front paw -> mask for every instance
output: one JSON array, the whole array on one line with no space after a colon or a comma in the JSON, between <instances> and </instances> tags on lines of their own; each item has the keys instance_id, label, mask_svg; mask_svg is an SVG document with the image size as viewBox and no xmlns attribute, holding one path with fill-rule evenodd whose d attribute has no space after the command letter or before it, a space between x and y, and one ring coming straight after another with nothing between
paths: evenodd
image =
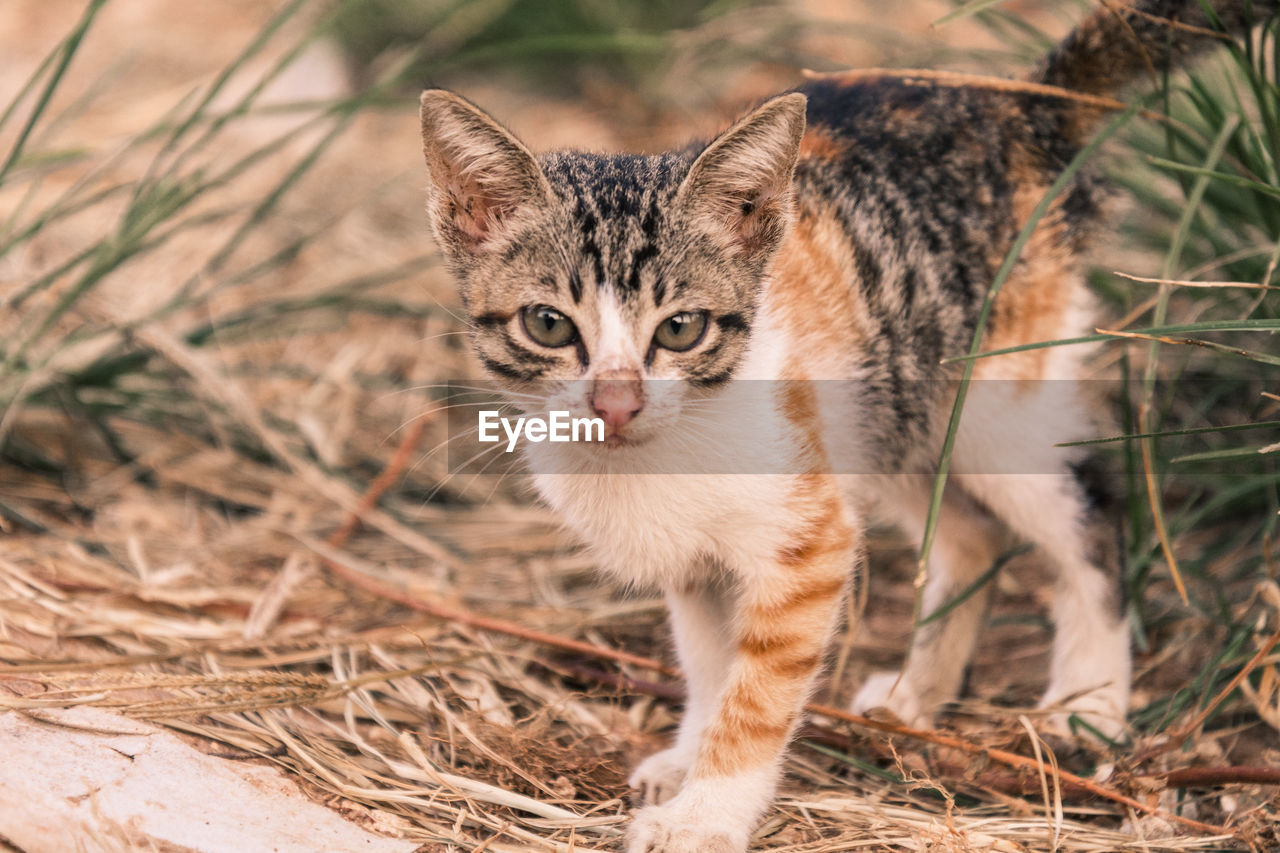
<instances>
[{"instance_id":1,"label":"front paw","mask_svg":"<svg viewBox=\"0 0 1280 853\"><path fill-rule=\"evenodd\" d=\"M749 837L747 831L740 826L717 826L713 816L702 810L684 806L678 798L667 805L645 807L636 814L628 831L627 853L746 853Z\"/></svg>"},{"instance_id":2,"label":"front paw","mask_svg":"<svg viewBox=\"0 0 1280 853\"><path fill-rule=\"evenodd\" d=\"M889 710L906 726L925 729L933 727L932 711L905 678L900 678L897 670L877 672L868 677L856 695L851 705L851 712L864 715L873 709L882 708Z\"/></svg>"},{"instance_id":3,"label":"front paw","mask_svg":"<svg viewBox=\"0 0 1280 853\"><path fill-rule=\"evenodd\" d=\"M646 805L659 805L672 799L679 791L693 759L689 751L675 746L649 756L636 767L628 782L630 786L639 790L641 802Z\"/></svg>"},{"instance_id":4,"label":"front paw","mask_svg":"<svg viewBox=\"0 0 1280 853\"><path fill-rule=\"evenodd\" d=\"M1122 740L1126 733L1125 711L1128 700L1127 691L1100 688L1082 696L1073 697L1064 701L1055 701L1046 696L1039 706L1049 709L1061 709L1050 715L1040 727L1046 733L1069 739L1083 739L1096 742L1101 738L1113 742ZM1087 724L1073 731L1071 723L1072 715Z\"/></svg>"}]
</instances>

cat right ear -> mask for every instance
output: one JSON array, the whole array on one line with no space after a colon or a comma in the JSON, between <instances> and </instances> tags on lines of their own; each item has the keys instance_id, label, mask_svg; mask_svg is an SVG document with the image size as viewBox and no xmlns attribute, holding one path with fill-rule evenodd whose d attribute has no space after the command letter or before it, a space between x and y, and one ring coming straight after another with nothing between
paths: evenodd
<instances>
[{"instance_id":1,"label":"cat right ear","mask_svg":"<svg viewBox=\"0 0 1280 853\"><path fill-rule=\"evenodd\" d=\"M550 200L551 190L542 170L521 142L478 108L451 92L436 89L424 91L420 99L423 151L430 175L427 207L433 229L445 252L455 257L490 252L511 237L516 222Z\"/></svg>"}]
</instances>

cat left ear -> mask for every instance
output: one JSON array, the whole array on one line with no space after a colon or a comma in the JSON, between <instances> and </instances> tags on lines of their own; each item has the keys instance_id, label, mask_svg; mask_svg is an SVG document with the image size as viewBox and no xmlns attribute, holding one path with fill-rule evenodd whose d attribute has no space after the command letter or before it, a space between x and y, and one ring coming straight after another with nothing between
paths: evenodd
<instances>
[{"instance_id":1,"label":"cat left ear","mask_svg":"<svg viewBox=\"0 0 1280 853\"><path fill-rule=\"evenodd\" d=\"M781 243L791 220L792 189L791 182L805 125L806 96L796 92L771 99L726 130L699 155L678 193L698 227L723 241L727 249L755 259L767 258Z\"/></svg>"},{"instance_id":2,"label":"cat left ear","mask_svg":"<svg viewBox=\"0 0 1280 853\"><path fill-rule=\"evenodd\" d=\"M551 200L550 186L540 167L522 143L473 104L445 89L423 91L420 110L423 150L430 175L427 209L436 235L445 251L455 259L490 251L511 235L514 222Z\"/></svg>"}]
</instances>

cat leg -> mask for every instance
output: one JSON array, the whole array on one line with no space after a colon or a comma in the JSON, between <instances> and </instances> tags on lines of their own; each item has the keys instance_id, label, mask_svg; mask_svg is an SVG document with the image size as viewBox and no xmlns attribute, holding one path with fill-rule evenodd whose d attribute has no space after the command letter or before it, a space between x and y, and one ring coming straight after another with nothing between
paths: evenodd
<instances>
[{"instance_id":1,"label":"cat leg","mask_svg":"<svg viewBox=\"0 0 1280 853\"><path fill-rule=\"evenodd\" d=\"M649 757L638 765L629 780L631 786L640 790L644 804L659 804L668 800L677 793L696 756L699 741L716 708L716 701L732 662L731 607L727 591L715 584L700 584L669 592L666 596L678 659L685 675L687 698L677 737L672 746Z\"/></svg>"},{"instance_id":2,"label":"cat leg","mask_svg":"<svg viewBox=\"0 0 1280 853\"><path fill-rule=\"evenodd\" d=\"M1055 632L1049 684L1041 703L1042 707L1060 709L1049 721L1050 728L1066 733L1070 714L1075 714L1106 737L1114 739L1124 732L1130 692L1131 659L1117 520L1109 505L1104 482L1084 467L1064 464L1064 474L972 475L963 478L965 488L978 495L1018 536L1035 543L1057 568L1052 609Z\"/></svg>"},{"instance_id":3,"label":"cat leg","mask_svg":"<svg viewBox=\"0 0 1280 853\"><path fill-rule=\"evenodd\" d=\"M988 605L992 583L986 583L941 616L915 629L904 669L872 673L851 703L853 712L863 714L877 707L887 708L908 726L930 728L937 708L959 695ZM997 560L1003 537L1001 528L987 512L953 488L947 493L937 527L922 598L921 615L925 619L952 603ZM922 539L928 502L928 483L904 476L884 489L881 504L915 543Z\"/></svg>"},{"instance_id":4,"label":"cat leg","mask_svg":"<svg viewBox=\"0 0 1280 853\"><path fill-rule=\"evenodd\" d=\"M699 739L695 759L677 797L665 803L640 809L633 820L628 839L628 853L743 853L752 831L773 798L786 744L797 722L822 659L860 543L860 533L831 481L815 477L816 482L802 483L805 503L797 528L773 555L756 555L733 567L741 579L733 613L733 657L709 720Z\"/></svg>"}]
</instances>

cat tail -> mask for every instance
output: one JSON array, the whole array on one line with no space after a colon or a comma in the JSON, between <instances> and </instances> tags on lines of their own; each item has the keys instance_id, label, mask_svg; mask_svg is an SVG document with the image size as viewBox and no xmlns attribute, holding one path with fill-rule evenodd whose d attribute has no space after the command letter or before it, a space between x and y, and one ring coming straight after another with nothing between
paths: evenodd
<instances>
[{"instance_id":1,"label":"cat tail","mask_svg":"<svg viewBox=\"0 0 1280 853\"><path fill-rule=\"evenodd\" d=\"M1146 78L1155 81L1166 69L1179 67L1193 57L1224 44L1232 36L1245 34L1280 9L1280 0L1139 0L1128 2L1106 1L1051 51L1032 75L1032 81L1093 95L1109 95L1129 83Z\"/></svg>"}]
</instances>

